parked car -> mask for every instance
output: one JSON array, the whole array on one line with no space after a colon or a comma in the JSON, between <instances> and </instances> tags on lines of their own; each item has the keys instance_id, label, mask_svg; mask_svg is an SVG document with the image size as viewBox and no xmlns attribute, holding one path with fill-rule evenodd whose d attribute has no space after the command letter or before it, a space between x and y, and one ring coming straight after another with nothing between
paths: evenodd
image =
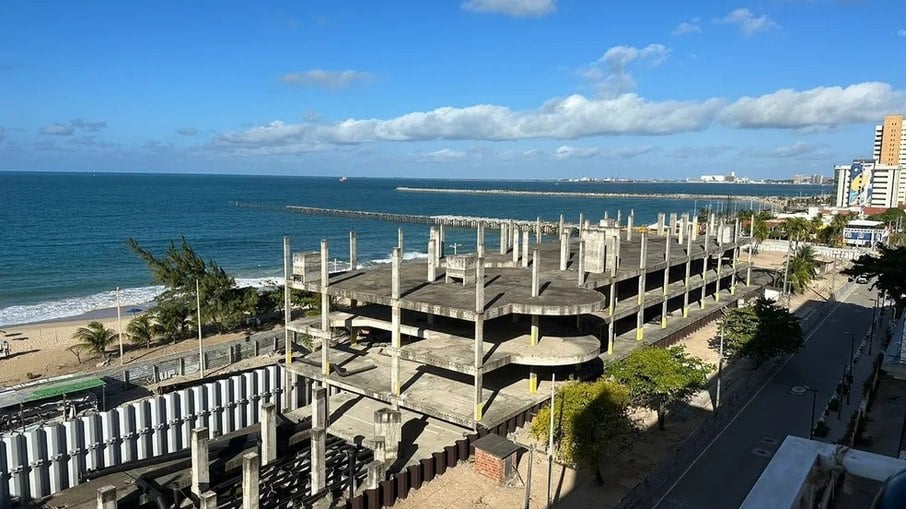
<instances>
[{"instance_id":1,"label":"parked car","mask_svg":"<svg viewBox=\"0 0 906 509\"><path fill-rule=\"evenodd\" d=\"M864 284L868 283L868 279L867 276L863 275L860 275L855 279L856 283L860 284Z\"/></svg>"}]
</instances>

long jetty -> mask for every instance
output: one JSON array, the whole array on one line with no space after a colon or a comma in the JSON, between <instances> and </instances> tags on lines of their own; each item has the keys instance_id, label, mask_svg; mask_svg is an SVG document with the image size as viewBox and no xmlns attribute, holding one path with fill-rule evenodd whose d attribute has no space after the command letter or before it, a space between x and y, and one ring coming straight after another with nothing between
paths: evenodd
<instances>
[{"instance_id":1,"label":"long jetty","mask_svg":"<svg viewBox=\"0 0 906 509\"><path fill-rule=\"evenodd\" d=\"M661 199L715 200L726 200L729 195L682 193L644 193L588 192L505 190L501 189L467 189L445 188L428 188L406 187L395 187L396 192L483 195L545 196L549 197L594 198L628 198ZM771 204L778 202L776 197L745 195L732 195L734 200L738 200Z\"/></svg>"},{"instance_id":2,"label":"long jetty","mask_svg":"<svg viewBox=\"0 0 906 509\"><path fill-rule=\"evenodd\" d=\"M290 212L300 213L308 215L341 217L378 220L401 223L409 223L431 225L442 225L455 228L475 228L482 223L486 228L498 228L504 224L509 224L511 220L507 219L469 216L439 215L430 216L423 215L325 208L289 205L284 208ZM557 234L559 230L559 224L540 220L540 224L543 234ZM537 227L538 221L512 220L513 224L525 229Z\"/></svg>"}]
</instances>

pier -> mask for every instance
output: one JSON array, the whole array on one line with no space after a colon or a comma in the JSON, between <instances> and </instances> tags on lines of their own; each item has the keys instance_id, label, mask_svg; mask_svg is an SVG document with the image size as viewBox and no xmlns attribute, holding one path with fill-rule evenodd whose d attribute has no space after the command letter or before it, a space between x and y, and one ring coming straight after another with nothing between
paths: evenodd
<instances>
[{"instance_id":1,"label":"pier","mask_svg":"<svg viewBox=\"0 0 906 509\"><path fill-rule=\"evenodd\" d=\"M578 198L630 198L653 199L721 200L726 200L729 195L719 194L667 193L584 192L538 191L490 189L423 188L407 187L396 187L396 192L483 195L541 196L553 197ZM734 200L768 204L774 204L779 203L777 197L745 195L732 195Z\"/></svg>"}]
</instances>

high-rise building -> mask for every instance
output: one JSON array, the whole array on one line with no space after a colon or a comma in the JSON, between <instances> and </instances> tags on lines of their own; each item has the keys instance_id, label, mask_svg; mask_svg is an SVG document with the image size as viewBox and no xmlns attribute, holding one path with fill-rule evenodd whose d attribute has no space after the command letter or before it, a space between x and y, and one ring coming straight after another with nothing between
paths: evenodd
<instances>
[{"instance_id":1,"label":"high-rise building","mask_svg":"<svg viewBox=\"0 0 906 509\"><path fill-rule=\"evenodd\" d=\"M885 116L882 125L876 126L873 151L873 158L875 162L883 165L902 166L906 166L906 126L903 121L903 114Z\"/></svg>"},{"instance_id":2,"label":"high-rise building","mask_svg":"<svg viewBox=\"0 0 906 509\"><path fill-rule=\"evenodd\" d=\"M849 165L835 165L836 195L836 207L849 207L853 206L883 208L897 207L906 202L906 169L896 165L887 165L876 163L871 160L855 160Z\"/></svg>"}]
</instances>

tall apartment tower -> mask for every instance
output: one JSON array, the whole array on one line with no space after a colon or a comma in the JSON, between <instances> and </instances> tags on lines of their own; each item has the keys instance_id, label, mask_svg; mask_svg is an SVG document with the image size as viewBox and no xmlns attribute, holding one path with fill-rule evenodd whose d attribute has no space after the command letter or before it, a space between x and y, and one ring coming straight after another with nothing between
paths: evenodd
<instances>
[{"instance_id":1,"label":"tall apartment tower","mask_svg":"<svg viewBox=\"0 0 906 509\"><path fill-rule=\"evenodd\" d=\"M899 166L906 166L906 126L903 121L903 114L885 116L882 125L876 126L875 131L873 154L873 158L875 162L882 165Z\"/></svg>"}]
</instances>

